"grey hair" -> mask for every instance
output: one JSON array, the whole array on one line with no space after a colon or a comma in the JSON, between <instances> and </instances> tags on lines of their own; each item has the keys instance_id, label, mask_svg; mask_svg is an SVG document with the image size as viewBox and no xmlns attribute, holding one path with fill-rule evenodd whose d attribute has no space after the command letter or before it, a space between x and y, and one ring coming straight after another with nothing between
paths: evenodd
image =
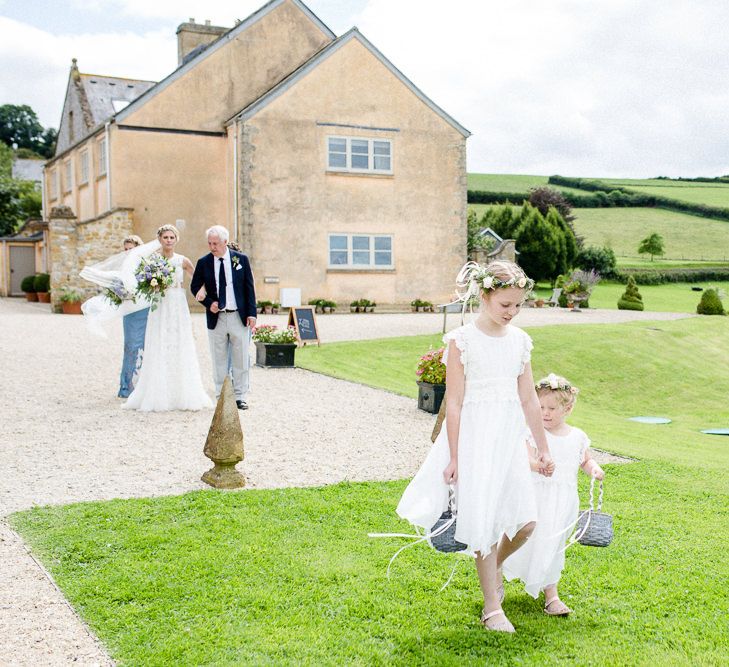
<instances>
[{"instance_id":1,"label":"grey hair","mask_svg":"<svg viewBox=\"0 0 729 667\"><path fill-rule=\"evenodd\" d=\"M214 225L206 230L206 238L210 237L211 235L216 236L222 241L227 242L229 239L229 234L228 230L224 227L220 225Z\"/></svg>"}]
</instances>

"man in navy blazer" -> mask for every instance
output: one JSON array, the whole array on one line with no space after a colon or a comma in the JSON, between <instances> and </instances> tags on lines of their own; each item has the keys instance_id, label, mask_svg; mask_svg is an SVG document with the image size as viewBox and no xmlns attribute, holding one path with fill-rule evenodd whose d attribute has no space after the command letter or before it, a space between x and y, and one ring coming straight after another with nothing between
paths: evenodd
<instances>
[{"instance_id":1,"label":"man in navy blazer","mask_svg":"<svg viewBox=\"0 0 729 667\"><path fill-rule=\"evenodd\" d=\"M200 258L196 264L190 288L195 297L205 305L209 341L216 395L220 395L225 378L229 371L229 361L232 366L232 380L238 409L247 409L246 396L249 389L249 352L250 330L255 326L257 313L254 281L248 257L228 247L229 232L224 226L216 225L207 230L206 235L210 253Z\"/></svg>"}]
</instances>

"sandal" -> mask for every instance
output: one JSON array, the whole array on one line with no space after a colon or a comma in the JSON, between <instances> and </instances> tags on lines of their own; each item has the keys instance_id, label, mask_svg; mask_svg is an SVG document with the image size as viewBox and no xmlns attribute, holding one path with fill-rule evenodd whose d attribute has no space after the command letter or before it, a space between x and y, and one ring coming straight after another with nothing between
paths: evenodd
<instances>
[{"instance_id":1,"label":"sandal","mask_svg":"<svg viewBox=\"0 0 729 667\"><path fill-rule=\"evenodd\" d=\"M563 603L558 596L555 596L545 601L544 609L544 613L548 615L553 616L565 617L569 615L572 610ZM554 610L550 610L550 606L556 602L558 602L560 606L559 606Z\"/></svg>"},{"instance_id":2,"label":"sandal","mask_svg":"<svg viewBox=\"0 0 729 667\"><path fill-rule=\"evenodd\" d=\"M499 599L499 603L502 604L505 598L505 589L504 584L502 579L502 582L497 586L497 590L496 591Z\"/></svg>"},{"instance_id":3,"label":"sandal","mask_svg":"<svg viewBox=\"0 0 729 667\"><path fill-rule=\"evenodd\" d=\"M514 627L505 615L501 608L497 608L497 609L488 613L484 610L481 617L481 622L485 629L501 632L514 633L515 631ZM489 624L489 620L499 615L503 616L503 620L493 621Z\"/></svg>"}]
</instances>

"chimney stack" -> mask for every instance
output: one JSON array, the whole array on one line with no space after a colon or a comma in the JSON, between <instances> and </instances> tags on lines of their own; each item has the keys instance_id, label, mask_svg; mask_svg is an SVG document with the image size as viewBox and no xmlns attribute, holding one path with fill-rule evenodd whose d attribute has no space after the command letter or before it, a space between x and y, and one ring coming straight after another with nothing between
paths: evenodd
<instances>
[{"instance_id":1,"label":"chimney stack","mask_svg":"<svg viewBox=\"0 0 729 667\"><path fill-rule=\"evenodd\" d=\"M194 51L200 52L207 46L229 30L227 27L213 26L210 20L206 20L204 25L196 23L194 18L191 17L187 23L180 24L177 29L178 47L178 67L186 62L186 57Z\"/></svg>"}]
</instances>

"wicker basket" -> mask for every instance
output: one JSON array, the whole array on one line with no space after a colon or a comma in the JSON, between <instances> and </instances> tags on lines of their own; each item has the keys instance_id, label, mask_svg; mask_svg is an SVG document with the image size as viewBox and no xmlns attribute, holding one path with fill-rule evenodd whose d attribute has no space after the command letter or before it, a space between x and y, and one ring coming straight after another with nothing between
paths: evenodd
<instances>
[{"instance_id":1,"label":"wicker basket","mask_svg":"<svg viewBox=\"0 0 729 667\"><path fill-rule=\"evenodd\" d=\"M449 487L449 503L447 508L433 526L429 534L429 539L433 547L440 552L449 553L453 553L462 551L466 549L467 545L455 540L457 510L456 508L454 487Z\"/></svg>"},{"instance_id":2,"label":"wicker basket","mask_svg":"<svg viewBox=\"0 0 729 667\"><path fill-rule=\"evenodd\" d=\"M605 547L609 545L613 538L613 524L612 515L601 512L603 497L603 482L600 480L598 505L596 511L594 507L594 490L595 478L593 477L591 482L590 491L590 508L581 513L577 523L576 534L576 539L580 544L588 546Z\"/></svg>"}]
</instances>

